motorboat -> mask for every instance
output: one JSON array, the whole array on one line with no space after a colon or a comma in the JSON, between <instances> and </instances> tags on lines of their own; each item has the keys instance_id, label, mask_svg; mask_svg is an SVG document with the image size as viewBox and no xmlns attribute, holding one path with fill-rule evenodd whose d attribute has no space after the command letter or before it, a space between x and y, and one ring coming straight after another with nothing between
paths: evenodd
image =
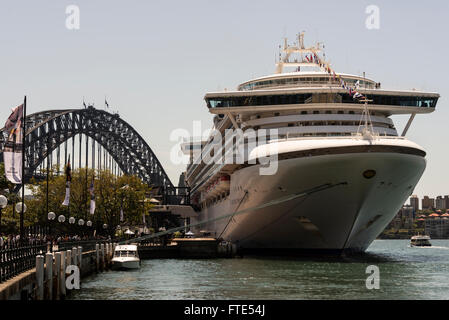
<instances>
[{"instance_id":1,"label":"motorboat","mask_svg":"<svg viewBox=\"0 0 449 320\"><path fill-rule=\"evenodd\" d=\"M114 255L112 261L112 269L136 269L140 268L140 259L138 253L137 245L117 245L114 251Z\"/></svg>"},{"instance_id":2,"label":"motorboat","mask_svg":"<svg viewBox=\"0 0 449 320\"><path fill-rule=\"evenodd\" d=\"M417 247L426 246L431 246L430 240L430 236L424 235L419 235L419 234L415 236L412 236L410 244L412 247L417 246Z\"/></svg>"}]
</instances>

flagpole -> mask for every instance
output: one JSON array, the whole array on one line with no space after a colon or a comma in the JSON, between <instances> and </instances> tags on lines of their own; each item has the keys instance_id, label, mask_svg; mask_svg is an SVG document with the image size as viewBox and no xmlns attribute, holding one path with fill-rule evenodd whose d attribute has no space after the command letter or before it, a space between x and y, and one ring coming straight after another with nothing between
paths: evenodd
<instances>
[{"instance_id":1,"label":"flagpole","mask_svg":"<svg viewBox=\"0 0 449 320\"><path fill-rule=\"evenodd\" d=\"M26 139L25 141L26 131L26 96L24 97L23 116L23 121L22 152L22 205L20 217L20 242L23 243L24 241L24 221L25 193L25 149L26 151L25 145Z\"/></svg>"},{"instance_id":2,"label":"flagpole","mask_svg":"<svg viewBox=\"0 0 449 320\"><path fill-rule=\"evenodd\" d=\"M50 150L49 135L50 134L48 131L47 136L47 163L46 182L46 211L47 215L49 212L49 169L49 156L50 158L49 151Z\"/></svg>"}]
</instances>

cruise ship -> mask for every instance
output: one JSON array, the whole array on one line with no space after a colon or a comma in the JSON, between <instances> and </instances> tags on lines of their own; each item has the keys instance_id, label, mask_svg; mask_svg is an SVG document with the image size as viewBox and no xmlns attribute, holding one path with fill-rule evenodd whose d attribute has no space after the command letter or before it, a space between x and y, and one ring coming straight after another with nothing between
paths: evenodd
<instances>
[{"instance_id":1,"label":"cruise ship","mask_svg":"<svg viewBox=\"0 0 449 320\"><path fill-rule=\"evenodd\" d=\"M434 112L439 97L438 93L413 90L385 90L381 84L364 76L335 72L325 57L321 42L307 48L304 43L304 33L300 33L291 45L286 38L279 51L274 74L246 81L232 91L210 92L205 95L206 106L213 117L213 132L208 139L197 141L190 140L182 144L182 152L191 159L186 171L182 174L185 185L190 187L191 201L197 213L190 221L198 232L206 232L215 237L234 243L243 252L270 253L317 252L329 253L363 252L384 229L413 191L426 167L425 150L405 137L416 115ZM398 132L390 116L407 114L408 120L402 132ZM228 131L237 132L232 139L225 139ZM216 141L217 134L224 139L220 146ZM270 166L275 169L273 173L262 172ZM268 132L264 138L253 133Z\"/></svg>"}]
</instances>

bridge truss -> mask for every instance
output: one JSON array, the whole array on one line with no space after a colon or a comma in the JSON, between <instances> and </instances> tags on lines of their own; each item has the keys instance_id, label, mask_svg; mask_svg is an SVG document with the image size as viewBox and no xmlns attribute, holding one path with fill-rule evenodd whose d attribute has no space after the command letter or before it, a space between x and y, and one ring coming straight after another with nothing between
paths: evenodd
<instances>
[{"instance_id":1,"label":"bridge truss","mask_svg":"<svg viewBox=\"0 0 449 320\"><path fill-rule=\"evenodd\" d=\"M43 165L46 158L52 155L53 151L57 150L57 161L59 165L59 148L64 143L65 151L64 163L67 163L67 140L73 139L76 135L80 135L80 153L81 151L81 136L85 135L93 140L92 155L95 155L95 141L106 151L124 174L136 175L144 182L154 188L160 188L166 194L176 193L176 189L170 180L157 157L146 142L134 128L116 114L112 114L89 106L88 108L82 109L52 110L44 111L29 115L26 119L25 179L25 183L38 174L38 168ZM71 158L72 167L76 159ZM87 158L88 148L86 144L86 160ZM72 140L72 149L74 145L74 140ZM81 167L81 155L79 161ZM94 158L91 163L95 164Z\"/></svg>"}]
</instances>

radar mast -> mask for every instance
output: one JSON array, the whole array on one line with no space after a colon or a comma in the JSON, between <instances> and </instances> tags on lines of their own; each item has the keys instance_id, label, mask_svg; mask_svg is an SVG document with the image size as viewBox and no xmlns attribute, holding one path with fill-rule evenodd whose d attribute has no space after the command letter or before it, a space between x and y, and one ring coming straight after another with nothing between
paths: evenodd
<instances>
[{"instance_id":1,"label":"radar mast","mask_svg":"<svg viewBox=\"0 0 449 320\"><path fill-rule=\"evenodd\" d=\"M324 71L331 65L325 60L321 56L318 60L318 54L324 49L324 45L318 41L315 46L308 47L306 48L304 44L304 32L302 32L297 35L297 41L292 45L288 44L287 38L284 38L284 44L279 56L278 62L276 64L276 69L275 73L279 74L283 72L284 67L296 67L296 70L299 71L301 67L316 67Z\"/></svg>"}]
</instances>

